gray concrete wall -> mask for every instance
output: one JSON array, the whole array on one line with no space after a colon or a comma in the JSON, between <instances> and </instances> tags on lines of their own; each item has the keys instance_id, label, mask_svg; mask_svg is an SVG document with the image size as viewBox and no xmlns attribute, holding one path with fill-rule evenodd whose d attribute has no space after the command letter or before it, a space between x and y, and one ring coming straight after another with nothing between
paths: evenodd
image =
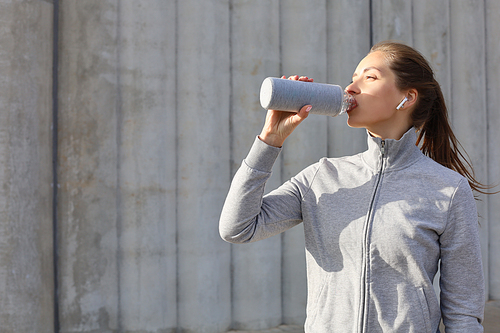
<instances>
[{"instance_id":1,"label":"gray concrete wall","mask_svg":"<svg viewBox=\"0 0 500 333\"><path fill-rule=\"evenodd\" d=\"M58 326L61 332L219 332L231 329L263 329L283 324L300 324L304 322L306 294L303 230L301 226L268 240L246 245L229 245L218 238L218 218L231 179L263 125L265 114L258 103L258 90L264 77L295 74L308 75L317 81L347 85L356 66L374 43L391 38L415 46L431 61L448 103L454 130L473 161L478 179L486 183L500 183L498 146L500 119L498 104L500 49L497 45L499 4L493 0L473 4L469 1L402 1L322 0L213 0L201 1L74 0L30 1L0 2L0 177L0 280L3 286L0 315L3 330L21 332L53 332ZM365 148L365 131L347 128L345 117L328 118L312 115L288 140L266 190L271 190L320 157L358 153ZM500 194L478 200L484 263L489 299L500 299L500 264L496 255L500 249ZM52 58L57 58L57 150L53 151L51 127L52 111ZM57 155L57 206L53 220L52 155ZM54 266L58 274L57 297L54 290ZM51 51L54 35L58 42L57 55ZM57 221L57 239L53 239L53 221ZM58 19L58 30L53 31L54 18Z\"/></svg>"},{"instance_id":2,"label":"gray concrete wall","mask_svg":"<svg viewBox=\"0 0 500 333\"><path fill-rule=\"evenodd\" d=\"M221 205L227 190L230 174L230 144L229 140L230 108L230 28L229 24L230 10L229 1L201 1L187 0L177 2L177 109L177 154L178 158L177 171L177 195L178 307L178 325L188 332L216 332L223 331L231 326L231 285L230 246L220 241L218 234L218 219ZM176 221L166 220L167 226Z\"/></svg>"},{"instance_id":3,"label":"gray concrete wall","mask_svg":"<svg viewBox=\"0 0 500 333\"><path fill-rule=\"evenodd\" d=\"M280 75L279 19L279 1L259 0L233 2L230 23L231 64L230 135L230 156L231 178L245 156L263 123L263 115L261 107L255 101L259 99L259 88L264 77ZM262 329L276 326L282 323L281 254L281 237L273 237L264 241L231 248L231 266L232 270L231 285L232 322L235 329L249 328ZM275 167L267 189L278 186L281 182L281 164L279 160ZM248 44L260 46L248 48Z\"/></svg>"},{"instance_id":4,"label":"gray concrete wall","mask_svg":"<svg viewBox=\"0 0 500 333\"><path fill-rule=\"evenodd\" d=\"M495 17L495 13L500 13L500 3L496 1L492 0L484 2L486 8L485 15L486 25L485 40L486 64L485 62L486 84L486 117L487 125L486 129L487 139L487 152L486 161L477 161L486 165L488 181L494 184L500 184L500 150L498 144L500 141L500 132L496 129L500 128L500 95L498 92L500 88L500 78L495 75L500 72L500 43L498 43L498 38L500 31L500 21ZM483 264L488 266L489 298L497 300L500 299L500 261L497 254L500 253L500 195L487 196L488 221L482 223L488 224L488 238L483 238L483 244L489 244L487 259Z\"/></svg>"},{"instance_id":5,"label":"gray concrete wall","mask_svg":"<svg viewBox=\"0 0 500 333\"><path fill-rule=\"evenodd\" d=\"M89 332L97 330L104 332L173 331L177 326L177 198L176 107L176 3L151 0L146 7L142 1L62 1L60 5L59 58L59 147L58 152L60 189L59 193L58 214L61 332Z\"/></svg>"},{"instance_id":6,"label":"gray concrete wall","mask_svg":"<svg viewBox=\"0 0 500 333\"><path fill-rule=\"evenodd\" d=\"M0 7L0 223L0 332L54 332L54 288L52 220L52 133L52 41L53 7L51 3L42 1L21 1L9 2L1 1Z\"/></svg>"}]
</instances>

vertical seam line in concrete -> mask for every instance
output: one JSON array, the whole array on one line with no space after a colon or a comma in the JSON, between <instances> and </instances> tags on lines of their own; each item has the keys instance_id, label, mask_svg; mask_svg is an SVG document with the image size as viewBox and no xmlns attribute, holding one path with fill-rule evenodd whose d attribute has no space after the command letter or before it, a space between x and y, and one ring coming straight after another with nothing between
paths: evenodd
<instances>
[{"instance_id":1,"label":"vertical seam line in concrete","mask_svg":"<svg viewBox=\"0 0 500 333\"><path fill-rule=\"evenodd\" d=\"M330 1L327 0L325 4L325 28L326 33L325 33L326 65L326 82L329 82L331 73L330 68L330 56L329 52L330 48L329 47L330 43L329 32L329 15L331 11ZM329 116L326 123L327 124L326 129L326 153L328 157L330 150L330 128L332 120Z\"/></svg>"},{"instance_id":2,"label":"vertical seam line in concrete","mask_svg":"<svg viewBox=\"0 0 500 333\"><path fill-rule=\"evenodd\" d=\"M284 323L285 321L285 313L284 300L285 302L284 277L285 275L283 271L284 269L284 255L285 233L281 233L280 236L281 239L280 244L281 257L280 264L280 269L281 303L281 322ZM279 25L278 29L279 39L278 51L279 67L280 78L283 74L283 62L282 53L283 55L282 38L283 34L282 32L283 28L282 17L283 17L282 10L282 2L283 1L279 0L278 5L278 19ZM280 183L283 183L283 172L284 174L283 159L284 153L282 150L279 156L280 162L279 167L280 165Z\"/></svg>"},{"instance_id":3,"label":"vertical seam line in concrete","mask_svg":"<svg viewBox=\"0 0 500 333\"><path fill-rule=\"evenodd\" d=\"M410 13L411 25L410 23L411 31L411 46L413 47L417 46L415 44L415 32L414 21L415 23L414 14L415 16L414 7L414 0L410 2Z\"/></svg>"},{"instance_id":4,"label":"vertical seam line in concrete","mask_svg":"<svg viewBox=\"0 0 500 333\"><path fill-rule=\"evenodd\" d=\"M370 0L369 3L369 32L370 46L370 50L374 43L374 37L373 26L374 22L373 17L373 0Z\"/></svg>"},{"instance_id":5,"label":"vertical seam line in concrete","mask_svg":"<svg viewBox=\"0 0 500 333\"><path fill-rule=\"evenodd\" d=\"M52 173L53 183L52 214L53 254L53 282L54 294L53 292L54 302L53 308L54 314L54 332L57 333L60 331L59 308L58 256L58 239L57 235L58 229L57 208L58 190L58 104L58 42L59 20L59 0L54 0L53 5L53 32L52 77Z\"/></svg>"},{"instance_id":6,"label":"vertical seam line in concrete","mask_svg":"<svg viewBox=\"0 0 500 333\"><path fill-rule=\"evenodd\" d=\"M451 32L451 17L449 1L448 0L447 17L446 44L447 64L448 68L446 76L448 86L447 87L446 95L448 96L448 100L446 102L445 100L448 114L448 118L449 117L451 102L451 85L450 87L452 74L451 71Z\"/></svg>"},{"instance_id":7,"label":"vertical seam line in concrete","mask_svg":"<svg viewBox=\"0 0 500 333\"><path fill-rule=\"evenodd\" d=\"M282 17L282 10L283 12L282 5L282 1L280 0L279 3L278 7L278 11L279 19L278 17L279 27L279 51L278 49L279 56L278 54L279 60L279 76L281 77L283 74L283 63L282 52L283 54L282 47L282 37L283 33L282 32L283 28ZM282 160L283 162L284 151L282 150L279 156L280 162L280 183L283 183L283 172L284 170Z\"/></svg>"},{"instance_id":8,"label":"vertical seam line in concrete","mask_svg":"<svg viewBox=\"0 0 500 333\"><path fill-rule=\"evenodd\" d=\"M121 205L122 201L121 186L121 172L120 168L121 156L121 148L122 140L121 131L123 122L122 105L121 74L121 54L120 50L121 30L121 0L117 0L116 19L116 44L115 48L116 52L116 89L117 93L115 110L116 114L116 208L116 235L117 239L116 258L117 286L117 328L119 333L123 331L122 323L121 298L121 271L122 249L121 243L122 227L122 222Z\"/></svg>"},{"instance_id":9,"label":"vertical seam line in concrete","mask_svg":"<svg viewBox=\"0 0 500 333\"><path fill-rule=\"evenodd\" d=\"M490 137L489 133L490 129L489 122L489 100L488 87L489 89L488 78L488 35L487 6L487 0L484 3L484 39L485 51L484 49L485 57L485 95L486 123L486 177L487 181L486 184L491 184L489 174L490 176L489 149L489 137ZM488 231L487 250L488 255L486 265L491 268L493 261L490 249L491 245L491 241L492 233ZM490 280L490 274L488 268L488 279L486 282L488 285L488 294L484 296L486 296L486 302L491 298L491 289L492 284ZM489 210L491 203L491 195L488 195L486 202L488 206L486 210L488 213L488 223L490 218Z\"/></svg>"},{"instance_id":10,"label":"vertical seam line in concrete","mask_svg":"<svg viewBox=\"0 0 500 333\"><path fill-rule=\"evenodd\" d=\"M178 59L179 57L179 1L175 0L175 18L174 27L175 31L174 38L174 97L174 134L175 142L174 146L175 152L174 151L175 165L175 213L174 217L175 237L175 277L176 295L175 293L176 300L175 304L176 318L176 322L175 324L177 333L181 333L180 320L180 311L179 306L180 302L179 265L179 238L178 231L179 219L178 217L179 205L179 139L178 135L179 129L179 119L178 115L179 103L179 99L178 95L179 91L179 85L178 81L179 71L178 67L179 63Z\"/></svg>"},{"instance_id":11,"label":"vertical seam line in concrete","mask_svg":"<svg viewBox=\"0 0 500 333\"><path fill-rule=\"evenodd\" d=\"M233 21L233 0L229 0L229 38L228 42L229 46L229 114L228 118L229 134L229 184L234 173L233 167L234 153L234 144L233 111L233 64L232 35L233 31L232 27ZM229 244L229 259L230 281L230 318L231 328L233 327L234 309L234 289L235 291L233 252L233 245Z\"/></svg>"},{"instance_id":12,"label":"vertical seam line in concrete","mask_svg":"<svg viewBox=\"0 0 500 333\"><path fill-rule=\"evenodd\" d=\"M449 42L448 49L450 52L448 53L449 57L449 95L449 102L447 108L450 125L454 131L453 121L454 119L453 108L453 79L452 81L453 73L453 58L451 52L453 49L453 44L452 46L453 41L452 37L453 31L452 26L453 28L453 19L452 6L451 1L448 1L448 5L449 19L448 23L449 37Z\"/></svg>"},{"instance_id":13,"label":"vertical seam line in concrete","mask_svg":"<svg viewBox=\"0 0 500 333\"><path fill-rule=\"evenodd\" d=\"M486 143L486 152L485 156L486 162L486 185L492 184L490 183L489 156L489 132L490 128L489 123L489 115L488 72L488 40L487 7L487 1L485 0L483 2L483 12L484 20L483 18L484 30L483 40L484 50L484 71L485 75L484 79L485 87L484 93L485 105L486 135L485 139ZM486 296L486 302L490 299L491 290L490 267L491 267L490 263L492 262L491 257L490 246L491 242L490 241L491 233L492 232L488 232L488 238L486 247L487 251L487 262L485 263L488 267L487 271L489 275L485 277L486 279L488 293ZM491 201L490 199L491 195L488 195L485 202L486 206L487 220L487 225L488 231L490 230L490 217L489 210Z\"/></svg>"}]
</instances>

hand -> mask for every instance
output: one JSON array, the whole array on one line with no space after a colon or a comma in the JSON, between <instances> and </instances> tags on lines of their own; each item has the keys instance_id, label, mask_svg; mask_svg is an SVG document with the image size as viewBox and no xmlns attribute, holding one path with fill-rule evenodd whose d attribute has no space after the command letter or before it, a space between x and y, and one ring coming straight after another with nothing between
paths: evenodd
<instances>
[{"instance_id":1,"label":"hand","mask_svg":"<svg viewBox=\"0 0 500 333\"><path fill-rule=\"evenodd\" d=\"M311 105L304 105L298 113L275 110L268 110L265 123L259 138L264 142L269 145L277 147L281 147L285 140L302 121L307 118L312 107ZM309 82L313 82L313 79L303 76L294 75L287 79ZM284 75L282 78L286 79Z\"/></svg>"}]
</instances>

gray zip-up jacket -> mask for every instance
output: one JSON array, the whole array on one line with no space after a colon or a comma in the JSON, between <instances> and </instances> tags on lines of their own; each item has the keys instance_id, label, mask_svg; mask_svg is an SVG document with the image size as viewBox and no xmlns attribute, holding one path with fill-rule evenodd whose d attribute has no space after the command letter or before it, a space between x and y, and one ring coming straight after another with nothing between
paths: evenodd
<instances>
[{"instance_id":1,"label":"gray zip-up jacket","mask_svg":"<svg viewBox=\"0 0 500 333\"><path fill-rule=\"evenodd\" d=\"M256 241L278 234L302 222L305 234L308 290L306 332L316 333L351 332L439 332L438 326L442 315L447 332L483 333L482 322L484 307L484 285L478 229L478 218L474 197L467 180L456 172L444 167L422 154L417 146L415 129L411 129L400 140L368 138L368 150L360 154L341 158L324 158L307 168L277 189L263 197L264 187L280 149L266 145L257 138L233 180L221 215L219 229L222 238L228 242L241 243ZM439 258L441 262L440 270L441 306L431 284L437 271Z\"/></svg>"}]
</instances>

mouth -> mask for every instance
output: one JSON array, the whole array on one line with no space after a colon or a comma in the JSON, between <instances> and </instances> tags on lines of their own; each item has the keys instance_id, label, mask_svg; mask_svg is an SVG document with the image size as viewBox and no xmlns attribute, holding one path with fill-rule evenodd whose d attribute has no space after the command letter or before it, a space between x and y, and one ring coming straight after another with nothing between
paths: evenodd
<instances>
[{"instance_id":1,"label":"mouth","mask_svg":"<svg viewBox=\"0 0 500 333\"><path fill-rule=\"evenodd\" d=\"M346 91L344 91L344 93L342 103L342 107L339 114L341 114L349 112L358 106L357 102L353 96L349 93Z\"/></svg>"},{"instance_id":2,"label":"mouth","mask_svg":"<svg viewBox=\"0 0 500 333\"><path fill-rule=\"evenodd\" d=\"M347 105L346 111L347 113L351 111L357 107L358 106L357 102L354 98L354 97L350 96L352 97L349 99L348 107Z\"/></svg>"}]
</instances>

